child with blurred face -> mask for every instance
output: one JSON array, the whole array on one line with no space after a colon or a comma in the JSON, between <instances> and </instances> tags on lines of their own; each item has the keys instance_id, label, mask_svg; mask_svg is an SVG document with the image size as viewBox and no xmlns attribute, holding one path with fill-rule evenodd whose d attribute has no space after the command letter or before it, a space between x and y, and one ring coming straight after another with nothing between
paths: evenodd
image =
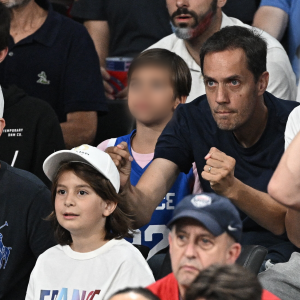
<instances>
[{"instance_id":1,"label":"child with blurred face","mask_svg":"<svg viewBox=\"0 0 300 300\"><path fill-rule=\"evenodd\" d=\"M158 138L167 124L172 118L174 112L177 106L185 103L186 99L189 94L191 86L191 76L187 64L177 55L167 50L161 49L152 49L144 52L137 57L132 63L128 73L128 103L129 109L136 122L136 129L131 134L118 138L105 141L97 147L104 151L107 147L119 145L122 142L127 144L131 155L133 159L130 178L131 184L135 185L151 163L153 159L155 146ZM166 225L170 218L175 205L185 196L194 191L200 191L200 182L196 182L197 174L196 170L191 169L188 174L180 173L179 177L164 199L154 212L150 223L144 226L138 230L138 234L134 236L132 242L146 246L150 249L148 259L161 250L168 246L168 230ZM151 237L155 234L155 238Z\"/></svg>"}]
</instances>

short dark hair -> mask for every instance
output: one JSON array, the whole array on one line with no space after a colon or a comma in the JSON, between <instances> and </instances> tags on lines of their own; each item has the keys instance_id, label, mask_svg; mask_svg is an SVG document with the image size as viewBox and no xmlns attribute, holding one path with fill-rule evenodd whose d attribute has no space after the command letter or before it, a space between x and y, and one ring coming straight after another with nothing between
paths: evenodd
<instances>
[{"instance_id":1,"label":"short dark hair","mask_svg":"<svg viewBox=\"0 0 300 300\"><path fill-rule=\"evenodd\" d=\"M235 264L231 265L213 265L202 271L191 285L187 291L185 300L195 300L201 298L208 300L261 300L262 292L262 288L256 276L252 273L238 265Z\"/></svg>"},{"instance_id":2,"label":"short dark hair","mask_svg":"<svg viewBox=\"0 0 300 300\"><path fill-rule=\"evenodd\" d=\"M266 41L262 38L260 33L255 29L249 29L244 27L236 26L230 26L224 28L217 32L208 39L203 45L201 49L200 56L200 62L203 76L204 74L204 60L206 55L210 53L223 52L221 51L230 50L241 49L245 52L247 59L248 70L253 74L256 82L257 82L262 73L264 73L267 69L267 45Z\"/></svg>"},{"instance_id":3,"label":"short dark hair","mask_svg":"<svg viewBox=\"0 0 300 300\"><path fill-rule=\"evenodd\" d=\"M99 196L105 201L112 201L117 203L117 206L113 213L106 219L105 230L106 231L105 240L109 240L114 238L121 239L126 237L131 238L133 232L132 228L133 221L131 217L131 210L128 205L119 194L117 194L115 189L109 180L92 167L88 165L76 162L66 162L62 163L53 181L51 195L52 204L53 208L53 212L46 219L52 221L54 229L55 238L60 245L71 245L72 241L70 232L64 228L58 223L55 211L55 201L57 190L58 180L63 173L67 171L71 171L82 180L88 183L95 192Z\"/></svg>"},{"instance_id":4,"label":"short dark hair","mask_svg":"<svg viewBox=\"0 0 300 300\"><path fill-rule=\"evenodd\" d=\"M10 29L10 24L11 18L9 9L2 3L0 1L0 51L1 51L8 47L9 43Z\"/></svg>"},{"instance_id":5,"label":"short dark hair","mask_svg":"<svg viewBox=\"0 0 300 300\"><path fill-rule=\"evenodd\" d=\"M168 50L164 49L151 49L143 52L133 60L129 69L128 74L128 83L130 83L131 78L134 71L139 68L145 66L156 66L165 67L170 70L171 78L172 83L174 91L174 99L179 98L183 96L188 96L191 90L192 79L190 71L185 61L181 57L174 53Z\"/></svg>"},{"instance_id":6,"label":"short dark hair","mask_svg":"<svg viewBox=\"0 0 300 300\"><path fill-rule=\"evenodd\" d=\"M110 297L110 299L115 296L118 295L130 293L132 292L140 295L146 298L146 299L153 300L161 300L149 290L148 289L139 287L140 288L126 288L119 291L114 294Z\"/></svg>"}]
</instances>

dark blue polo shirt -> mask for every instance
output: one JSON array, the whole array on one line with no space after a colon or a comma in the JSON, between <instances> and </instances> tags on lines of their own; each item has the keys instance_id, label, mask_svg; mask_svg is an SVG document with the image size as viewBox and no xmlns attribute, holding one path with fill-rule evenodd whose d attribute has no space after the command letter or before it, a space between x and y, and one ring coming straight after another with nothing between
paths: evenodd
<instances>
[{"instance_id":1,"label":"dark blue polo shirt","mask_svg":"<svg viewBox=\"0 0 300 300\"><path fill-rule=\"evenodd\" d=\"M53 107L59 118L59 122L65 122L67 113L78 111L105 111L107 110L98 57L93 42L84 26L53 11L51 5L45 0L37 0L36 2L49 12L46 20L42 26L33 34L15 44L11 36L10 41L9 52L3 63L0 64L0 85L7 85L15 84L29 95L45 100Z\"/></svg>"},{"instance_id":2,"label":"dark blue polo shirt","mask_svg":"<svg viewBox=\"0 0 300 300\"><path fill-rule=\"evenodd\" d=\"M257 143L249 148L242 147L236 139L232 131L225 131L219 129L213 117L205 94L190 103L178 106L174 114L172 119L165 128L158 140L155 151L155 158L163 158L171 161L178 165L181 172L188 173L191 167L193 162L195 162L199 173L199 177L202 187L205 192L213 192L208 181L202 178L201 173L206 163L204 158L208 153L212 147L216 147L227 155L232 157L236 160L235 177L244 183L262 192L267 192L267 186L275 170L284 151L284 135L287 119L290 113L300 103L275 98L272 94L265 92L264 97L265 103L268 109L268 119L266 129ZM288 240L286 235L276 236L260 226L240 210L241 217L243 221L243 244L257 244L267 247L269 251L267 258L275 262L283 262L288 260L290 256L296 249Z\"/></svg>"}]
</instances>

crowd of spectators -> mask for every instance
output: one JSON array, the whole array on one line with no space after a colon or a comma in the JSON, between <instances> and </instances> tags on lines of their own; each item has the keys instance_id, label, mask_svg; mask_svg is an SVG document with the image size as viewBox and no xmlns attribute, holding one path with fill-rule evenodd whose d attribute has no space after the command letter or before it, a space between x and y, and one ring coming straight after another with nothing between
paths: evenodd
<instances>
[{"instance_id":1,"label":"crowd of spectators","mask_svg":"<svg viewBox=\"0 0 300 300\"><path fill-rule=\"evenodd\" d=\"M220 300L299 300L300 282L297 275L300 264L300 161L299 157L300 145L300 2L295 0L0 0L0 300ZM110 109L112 102L127 107L133 124L123 124L119 129L116 115ZM107 139L97 139L104 132L110 132L112 126L118 134ZM101 120L112 119L106 126ZM125 135L124 128L130 128Z\"/></svg>"}]
</instances>

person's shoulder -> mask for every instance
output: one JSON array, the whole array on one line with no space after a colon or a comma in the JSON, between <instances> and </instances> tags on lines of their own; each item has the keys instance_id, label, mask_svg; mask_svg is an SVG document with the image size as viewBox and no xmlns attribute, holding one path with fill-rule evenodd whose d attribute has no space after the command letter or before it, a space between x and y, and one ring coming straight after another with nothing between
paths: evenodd
<instances>
[{"instance_id":1,"label":"person's shoulder","mask_svg":"<svg viewBox=\"0 0 300 300\"><path fill-rule=\"evenodd\" d=\"M56 245L48 249L40 255L38 259L40 263L43 263L49 261L49 259L56 258L59 256L64 255L63 249L61 245Z\"/></svg>"},{"instance_id":2,"label":"person's shoulder","mask_svg":"<svg viewBox=\"0 0 300 300\"><path fill-rule=\"evenodd\" d=\"M16 168L10 166L6 163L1 161L1 167L5 168L5 172L8 176L7 177L10 182L11 187L12 186L17 185L19 193L23 189L30 190L32 195L34 191L43 190L47 191L50 193L47 187L46 186L38 177L31 173L27 171Z\"/></svg>"},{"instance_id":3,"label":"person's shoulder","mask_svg":"<svg viewBox=\"0 0 300 300\"><path fill-rule=\"evenodd\" d=\"M179 110L186 111L194 111L195 109L196 108L201 110L205 110L209 109L209 107L206 94L202 95L192 101L188 103L179 105L178 108Z\"/></svg>"},{"instance_id":4,"label":"person's shoulder","mask_svg":"<svg viewBox=\"0 0 300 300\"><path fill-rule=\"evenodd\" d=\"M139 250L130 243L124 239L120 239L120 240L115 239L114 241L113 239L113 246L112 246L110 251L113 256L117 257L122 260L127 261L131 264L132 259L136 261L136 262L140 260L141 259L145 260Z\"/></svg>"},{"instance_id":5,"label":"person's shoulder","mask_svg":"<svg viewBox=\"0 0 300 300\"><path fill-rule=\"evenodd\" d=\"M172 51L176 44L181 42L183 41L178 38L177 38L175 34L171 34L163 38L156 43L149 47L148 49L150 49L159 48L168 50Z\"/></svg>"},{"instance_id":6,"label":"person's shoulder","mask_svg":"<svg viewBox=\"0 0 300 300\"><path fill-rule=\"evenodd\" d=\"M170 274L166 276L152 284L147 287L147 289L148 289L157 295L161 294L164 290L167 290L171 285L172 287L177 284L176 278L175 277L173 273L170 273Z\"/></svg>"},{"instance_id":7,"label":"person's shoulder","mask_svg":"<svg viewBox=\"0 0 300 300\"><path fill-rule=\"evenodd\" d=\"M289 116L289 118L293 123L298 124L299 124L300 127L300 105L299 105L293 109Z\"/></svg>"},{"instance_id":8,"label":"person's shoulder","mask_svg":"<svg viewBox=\"0 0 300 300\"><path fill-rule=\"evenodd\" d=\"M276 97L270 93L266 92L265 93L265 94L272 102L277 109L278 115L281 115L285 117L288 117L291 112L297 107L298 107L300 103L296 102L297 101L285 100L281 99Z\"/></svg>"}]
</instances>

